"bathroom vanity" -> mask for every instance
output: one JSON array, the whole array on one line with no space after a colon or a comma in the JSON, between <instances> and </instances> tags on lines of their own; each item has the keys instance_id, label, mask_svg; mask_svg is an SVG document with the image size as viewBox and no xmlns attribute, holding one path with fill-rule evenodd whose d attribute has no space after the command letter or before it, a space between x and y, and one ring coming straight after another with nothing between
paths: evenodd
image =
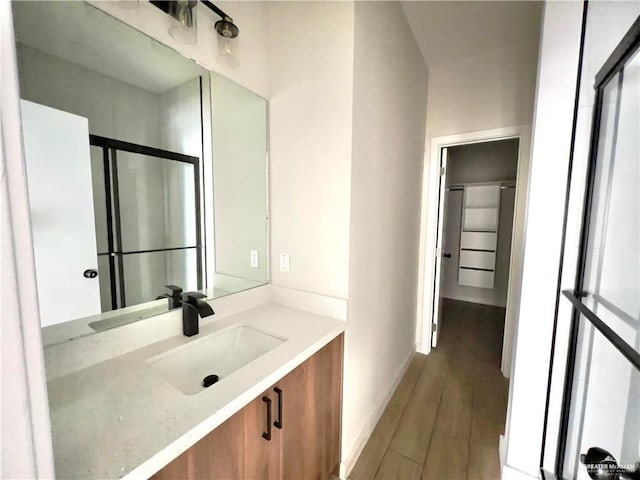
<instances>
[{"instance_id":1,"label":"bathroom vanity","mask_svg":"<svg viewBox=\"0 0 640 480\"><path fill-rule=\"evenodd\" d=\"M117 19L123 3L139 7L125 16L164 25L167 14L146 2L13 2L26 164L28 177L39 308L44 346L55 472L58 478L106 479L119 478L326 478L336 471L340 458L342 355L346 301L268 285L268 100Z\"/></svg>"},{"instance_id":2,"label":"bathroom vanity","mask_svg":"<svg viewBox=\"0 0 640 480\"><path fill-rule=\"evenodd\" d=\"M336 473L340 459L340 430L343 336L340 335L291 372L260 394L246 406L156 474L153 479L199 478L218 479L267 478L327 478Z\"/></svg>"},{"instance_id":3,"label":"bathroom vanity","mask_svg":"<svg viewBox=\"0 0 640 480\"><path fill-rule=\"evenodd\" d=\"M46 352L50 377L48 382L56 474L60 478L201 478L327 478L337 467L340 456L341 401L344 322L275 303L270 303L267 286L257 290L267 291L266 303L260 302L245 310L225 316L225 304L215 305L217 319L203 319L199 335L188 338L181 335L179 312L172 312L112 330L111 337L90 336L66 344L49 347ZM218 382L207 388L198 383L186 389L160 371L154 363L159 358L168 358L240 329L249 329L282 340L276 346L232 371L221 376ZM154 329L159 334L151 343L141 346L127 340L137 329ZM80 357L94 353L93 364L74 367L72 359ZM257 296L257 292L246 292L245 297ZM194 368L187 367L185 376Z\"/></svg>"}]
</instances>

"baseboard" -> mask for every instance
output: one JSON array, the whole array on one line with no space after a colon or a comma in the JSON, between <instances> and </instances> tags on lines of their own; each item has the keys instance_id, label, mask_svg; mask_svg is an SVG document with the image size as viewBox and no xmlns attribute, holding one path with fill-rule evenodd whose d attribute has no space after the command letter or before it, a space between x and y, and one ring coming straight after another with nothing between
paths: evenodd
<instances>
[{"instance_id":1,"label":"baseboard","mask_svg":"<svg viewBox=\"0 0 640 480\"><path fill-rule=\"evenodd\" d=\"M514 468L507 465L503 465L501 479L504 480L527 480L538 479L540 476L533 476Z\"/></svg>"},{"instance_id":2,"label":"baseboard","mask_svg":"<svg viewBox=\"0 0 640 480\"><path fill-rule=\"evenodd\" d=\"M347 479L356 462L384 411L411 362L415 353L414 351L410 351L401 366L393 381L389 390L382 401L371 415L368 421L363 428L355 443L355 445L347 456L343 456L339 469L339 478L343 480Z\"/></svg>"},{"instance_id":3,"label":"baseboard","mask_svg":"<svg viewBox=\"0 0 640 480\"><path fill-rule=\"evenodd\" d=\"M506 449L505 436L501 434L499 437L499 458L501 469L504 466L506 458L505 457Z\"/></svg>"}]
</instances>

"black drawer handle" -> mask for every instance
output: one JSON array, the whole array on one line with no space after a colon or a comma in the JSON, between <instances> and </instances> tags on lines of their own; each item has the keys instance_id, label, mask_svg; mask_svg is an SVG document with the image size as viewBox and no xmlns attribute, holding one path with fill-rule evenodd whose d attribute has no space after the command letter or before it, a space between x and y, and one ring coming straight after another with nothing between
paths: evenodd
<instances>
[{"instance_id":1,"label":"black drawer handle","mask_svg":"<svg viewBox=\"0 0 640 480\"><path fill-rule=\"evenodd\" d=\"M271 439L271 400L268 396L263 396L262 399L266 404L267 422L267 431L262 433L262 437L268 441L272 440Z\"/></svg>"},{"instance_id":2,"label":"black drawer handle","mask_svg":"<svg viewBox=\"0 0 640 480\"><path fill-rule=\"evenodd\" d=\"M282 401L283 397L282 393L283 393L281 389L275 386L274 391L277 395L278 399L278 418L273 424L276 428L281 429L282 429Z\"/></svg>"}]
</instances>

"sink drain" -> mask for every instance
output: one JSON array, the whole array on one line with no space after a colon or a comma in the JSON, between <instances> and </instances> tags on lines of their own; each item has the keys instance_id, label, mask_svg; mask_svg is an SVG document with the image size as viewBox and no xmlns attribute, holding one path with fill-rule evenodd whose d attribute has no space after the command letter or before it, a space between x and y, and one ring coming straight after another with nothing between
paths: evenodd
<instances>
[{"instance_id":1,"label":"sink drain","mask_svg":"<svg viewBox=\"0 0 640 480\"><path fill-rule=\"evenodd\" d=\"M202 381L202 386L206 388L216 383L219 379L218 375L212 374L211 375L207 375Z\"/></svg>"}]
</instances>

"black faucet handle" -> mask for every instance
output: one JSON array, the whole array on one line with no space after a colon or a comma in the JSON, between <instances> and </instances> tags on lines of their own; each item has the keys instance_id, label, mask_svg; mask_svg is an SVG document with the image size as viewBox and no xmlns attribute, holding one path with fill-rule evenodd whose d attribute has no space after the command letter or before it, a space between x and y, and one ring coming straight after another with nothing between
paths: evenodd
<instances>
[{"instance_id":1,"label":"black faucet handle","mask_svg":"<svg viewBox=\"0 0 640 480\"><path fill-rule=\"evenodd\" d=\"M171 296L174 297L179 296L181 295L183 291L181 287L174 285L165 285L166 288L171 292Z\"/></svg>"},{"instance_id":2,"label":"black faucet handle","mask_svg":"<svg viewBox=\"0 0 640 480\"><path fill-rule=\"evenodd\" d=\"M178 286L174 285L165 285L166 288L170 290L170 294L165 293L165 294L160 295L155 299L158 300L164 298L169 298L169 309L172 309L180 307L182 300L181 294L182 292L182 288Z\"/></svg>"},{"instance_id":3,"label":"black faucet handle","mask_svg":"<svg viewBox=\"0 0 640 480\"><path fill-rule=\"evenodd\" d=\"M199 292L188 292L182 293L182 296L183 302L194 304L200 299L202 299L206 298L206 295Z\"/></svg>"}]
</instances>

